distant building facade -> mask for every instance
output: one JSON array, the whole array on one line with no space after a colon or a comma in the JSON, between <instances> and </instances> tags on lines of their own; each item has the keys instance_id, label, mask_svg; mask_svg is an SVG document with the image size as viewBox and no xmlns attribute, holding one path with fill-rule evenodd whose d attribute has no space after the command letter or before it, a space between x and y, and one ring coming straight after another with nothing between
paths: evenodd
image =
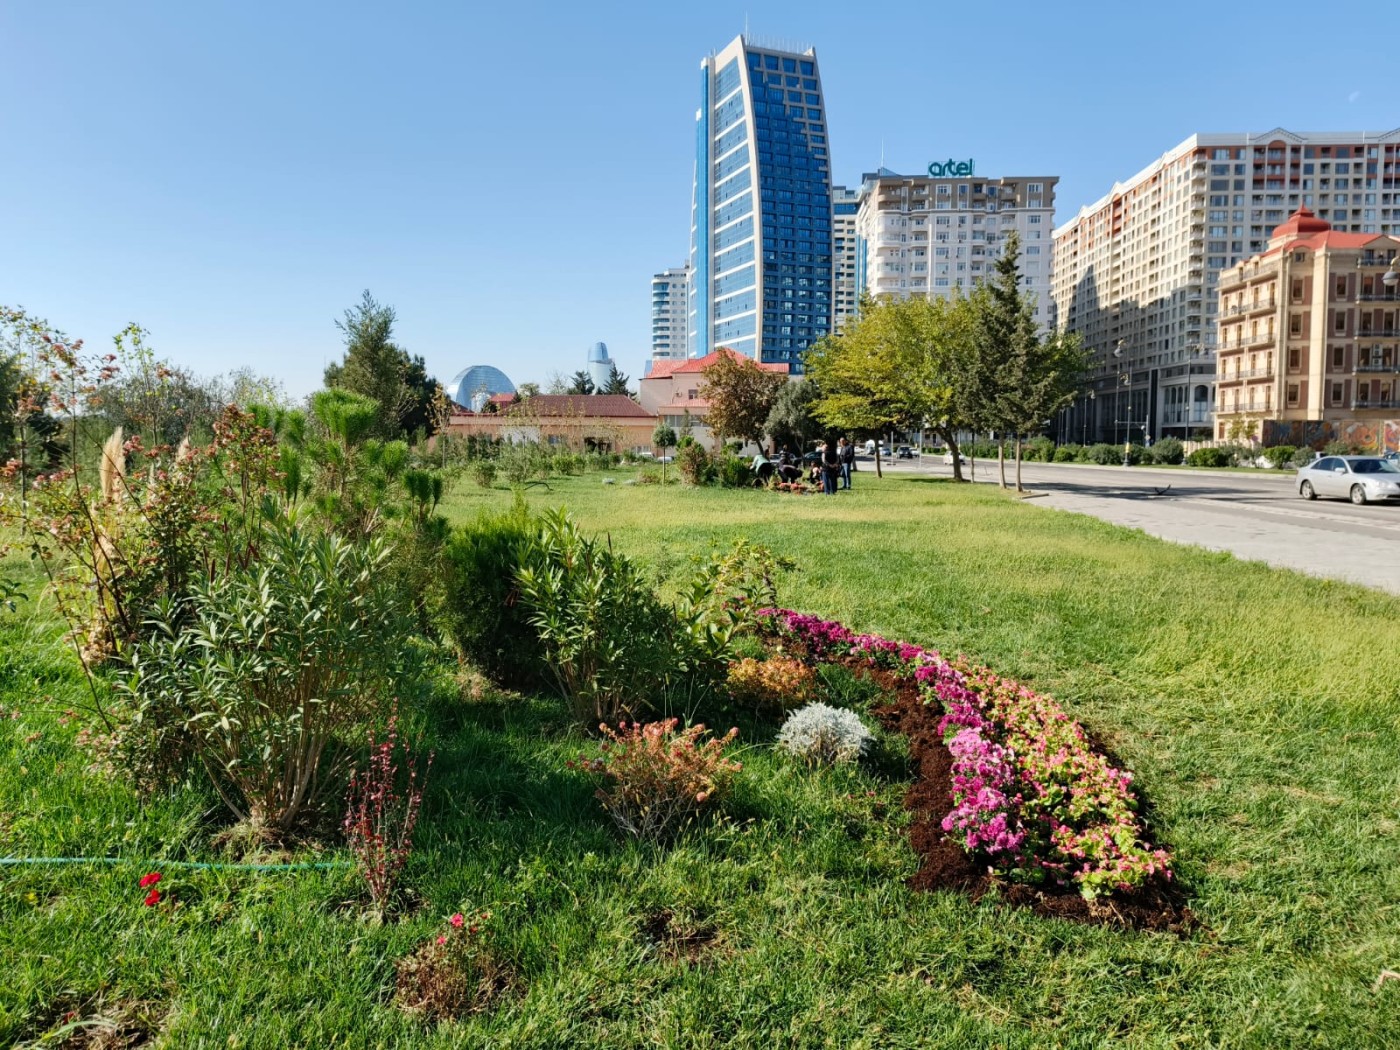
<instances>
[{"instance_id":1,"label":"distant building facade","mask_svg":"<svg viewBox=\"0 0 1400 1050\"><path fill-rule=\"evenodd\" d=\"M857 269L858 254L856 221L859 208L859 190L836 185L832 190L833 232L833 331L840 333L848 321L856 316L860 292Z\"/></svg>"},{"instance_id":2,"label":"distant building facade","mask_svg":"<svg viewBox=\"0 0 1400 1050\"><path fill-rule=\"evenodd\" d=\"M802 352L831 330L833 311L832 215L828 129L815 50L796 51L767 47L742 36L701 62L701 102L696 117L696 150L691 239L691 278L688 335L688 355L699 359L724 346L762 363L781 362L800 369Z\"/></svg>"},{"instance_id":3,"label":"distant building facade","mask_svg":"<svg viewBox=\"0 0 1400 1050\"><path fill-rule=\"evenodd\" d=\"M690 277L690 266L686 265L667 269L653 276L651 282L651 362L686 359L688 353L688 308Z\"/></svg>"},{"instance_id":4,"label":"distant building facade","mask_svg":"<svg viewBox=\"0 0 1400 1050\"><path fill-rule=\"evenodd\" d=\"M452 414L442 433L459 437L471 435L520 443L533 442L580 451L651 451L651 437L656 424L656 416L625 395L551 395L541 394L522 399L505 396L493 398L479 411L463 411Z\"/></svg>"},{"instance_id":5,"label":"distant building facade","mask_svg":"<svg viewBox=\"0 0 1400 1050\"><path fill-rule=\"evenodd\" d=\"M1400 295L1381 280L1400 249L1400 239L1389 235L1339 231L1304 207L1275 229L1264 251L1220 272L1219 282L1215 438L1253 436L1271 444L1309 444L1333 437L1364 448L1394 448L1400 421Z\"/></svg>"},{"instance_id":6,"label":"distant building facade","mask_svg":"<svg viewBox=\"0 0 1400 1050\"><path fill-rule=\"evenodd\" d=\"M862 290L877 297L907 298L913 296L945 298L959 292L966 294L992 272L1008 235L1014 232L1019 236L1022 292L1035 299L1035 320L1044 329L1053 325L1051 286L1054 197L1058 177L1045 175L993 178L975 175L975 160L930 164L931 174L904 176L885 169L863 176L855 225L858 281Z\"/></svg>"},{"instance_id":7,"label":"distant building facade","mask_svg":"<svg viewBox=\"0 0 1400 1050\"><path fill-rule=\"evenodd\" d=\"M1267 249L1270 232L1300 207L1309 207L1337 232L1379 234L1400 229L1400 131L1296 133L1280 128L1261 134L1196 134L1177 145L1055 230L1053 291L1059 324L1081 334L1095 364L1088 393L1061 419L1062 431L1093 440L1114 440L1124 422L1144 427L1151 436L1189 436L1199 429L1214 433L1218 282L1221 272Z\"/></svg>"}]
</instances>

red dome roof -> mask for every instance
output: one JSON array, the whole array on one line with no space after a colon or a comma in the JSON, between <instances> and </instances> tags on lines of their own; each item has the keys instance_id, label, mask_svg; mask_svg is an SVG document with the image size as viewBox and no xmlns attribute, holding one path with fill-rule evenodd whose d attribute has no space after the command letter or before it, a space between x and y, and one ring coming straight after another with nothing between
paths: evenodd
<instances>
[{"instance_id":1,"label":"red dome roof","mask_svg":"<svg viewBox=\"0 0 1400 1050\"><path fill-rule=\"evenodd\" d=\"M1317 218L1311 210L1306 207L1301 207L1284 222L1273 230L1272 239L1290 235L1297 236L1306 236L1331 230L1331 226L1327 221Z\"/></svg>"}]
</instances>

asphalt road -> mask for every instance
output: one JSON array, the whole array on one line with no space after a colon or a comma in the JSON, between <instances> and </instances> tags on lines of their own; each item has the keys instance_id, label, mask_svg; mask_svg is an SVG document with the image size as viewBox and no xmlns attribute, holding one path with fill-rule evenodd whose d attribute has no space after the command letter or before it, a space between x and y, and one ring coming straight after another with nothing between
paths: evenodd
<instances>
[{"instance_id":1,"label":"asphalt road","mask_svg":"<svg viewBox=\"0 0 1400 1050\"><path fill-rule=\"evenodd\" d=\"M1150 468L1028 463L1022 466L1023 483L1035 493L1036 504L1090 515L1174 542L1190 544L1318 576L1350 581L1400 594L1400 504L1375 504L1359 507L1337 500L1304 501L1297 495L1293 476ZM952 468L925 456L924 461L881 463L884 468L952 477ZM976 462L975 481L995 484L998 476L996 460ZM859 462L860 471L874 470L873 460ZM1008 482L1014 483L1014 463L1007 463Z\"/></svg>"}]
</instances>

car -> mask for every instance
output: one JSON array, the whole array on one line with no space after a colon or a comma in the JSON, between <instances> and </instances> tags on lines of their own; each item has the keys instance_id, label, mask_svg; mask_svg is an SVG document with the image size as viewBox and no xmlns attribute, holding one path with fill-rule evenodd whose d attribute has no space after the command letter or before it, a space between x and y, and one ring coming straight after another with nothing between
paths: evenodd
<instances>
[{"instance_id":1,"label":"car","mask_svg":"<svg viewBox=\"0 0 1400 1050\"><path fill-rule=\"evenodd\" d=\"M905 445L900 445L896 450L896 457L902 459L913 459L915 454L911 446Z\"/></svg>"},{"instance_id":2,"label":"car","mask_svg":"<svg viewBox=\"0 0 1400 1050\"><path fill-rule=\"evenodd\" d=\"M802 463L809 465L819 463L822 457L820 452L814 450L804 454L802 458Z\"/></svg>"},{"instance_id":3,"label":"car","mask_svg":"<svg viewBox=\"0 0 1400 1050\"><path fill-rule=\"evenodd\" d=\"M954 461L954 454L950 449L944 452L942 459L944 465L953 465ZM959 453L958 458L960 462L967 462L966 457Z\"/></svg>"},{"instance_id":4,"label":"car","mask_svg":"<svg viewBox=\"0 0 1400 1050\"><path fill-rule=\"evenodd\" d=\"M1362 505L1372 501L1387 500L1400 501L1400 464L1377 456L1323 456L1300 468L1295 479L1295 487L1302 498L1312 500L1321 497L1348 498L1355 504Z\"/></svg>"}]
</instances>

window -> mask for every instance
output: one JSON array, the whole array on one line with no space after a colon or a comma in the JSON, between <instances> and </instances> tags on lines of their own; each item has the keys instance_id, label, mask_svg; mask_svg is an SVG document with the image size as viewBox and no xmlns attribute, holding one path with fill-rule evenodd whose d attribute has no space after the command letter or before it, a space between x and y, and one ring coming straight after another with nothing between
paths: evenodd
<instances>
[{"instance_id":1,"label":"window","mask_svg":"<svg viewBox=\"0 0 1400 1050\"><path fill-rule=\"evenodd\" d=\"M1334 346L1332 349L1332 366L1334 370L1341 370L1344 368L1345 356L1345 351L1343 346Z\"/></svg>"},{"instance_id":2,"label":"window","mask_svg":"<svg viewBox=\"0 0 1400 1050\"><path fill-rule=\"evenodd\" d=\"M1300 278L1296 278L1292 281L1291 290L1291 300L1294 302L1301 302L1303 298L1303 280Z\"/></svg>"},{"instance_id":3,"label":"window","mask_svg":"<svg viewBox=\"0 0 1400 1050\"><path fill-rule=\"evenodd\" d=\"M1341 334L1345 333L1346 329L1346 323L1347 317L1345 311L1336 311L1334 317L1334 332Z\"/></svg>"},{"instance_id":4,"label":"window","mask_svg":"<svg viewBox=\"0 0 1400 1050\"><path fill-rule=\"evenodd\" d=\"M1347 288L1347 279L1345 275L1338 275L1335 280L1335 297L1341 299L1346 298Z\"/></svg>"},{"instance_id":5,"label":"window","mask_svg":"<svg viewBox=\"0 0 1400 1050\"><path fill-rule=\"evenodd\" d=\"M1330 386L1330 396L1329 400L1332 405L1337 405L1341 404L1343 397L1343 384L1340 382L1333 382Z\"/></svg>"},{"instance_id":6,"label":"window","mask_svg":"<svg viewBox=\"0 0 1400 1050\"><path fill-rule=\"evenodd\" d=\"M1301 365L1301 349L1296 346L1288 348L1288 368L1292 371L1296 371L1300 369Z\"/></svg>"},{"instance_id":7,"label":"window","mask_svg":"<svg viewBox=\"0 0 1400 1050\"><path fill-rule=\"evenodd\" d=\"M1290 406L1297 406L1299 402L1299 384L1288 384L1287 389L1287 404Z\"/></svg>"}]
</instances>

